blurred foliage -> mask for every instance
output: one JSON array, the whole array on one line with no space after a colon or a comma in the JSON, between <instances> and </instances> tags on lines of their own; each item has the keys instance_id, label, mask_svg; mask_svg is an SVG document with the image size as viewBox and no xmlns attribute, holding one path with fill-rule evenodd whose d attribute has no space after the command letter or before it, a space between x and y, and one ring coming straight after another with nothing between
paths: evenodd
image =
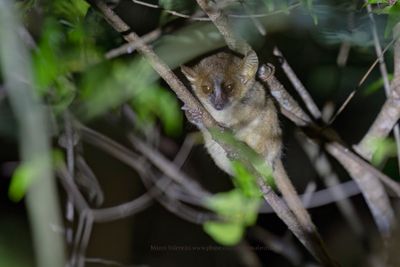
<instances>
[{"instance_id":1,"label":"blurred foliage","mask_svg":"<svg viewBox=\"0 0 400 267\"><path fill-rule=\"evenodd\" d=\"M86 120L91 119L125 103L130 104L138 114L139 122L143 124L155 124L158 118L163 126L166 134L176 136L181 132L182 124L182 116L177 99L167 90L156 83L152 77L153 72L150 66L143 60L136 60L129 63L123 60L105 61L103 56L104 48L96 42L96 34L103 34L95 17L90 11L88 3L83 0L66 1L51 1L44 9L45 15L38 39L32 53L35 87L40 95L51 108L51 112L56 118L64 111L68 109L81 119ZM41 172L42 166L42 161L39 156L35 161L24 164L18 167L13 175L9 190L9 198L17 202L23 197L27 189L32 182L30 178ZM20 10L26 14L35 9L38 3L33 0L19 6Z\"/></svg>"},{"instance_id":2,"label":"blurred foliage","mask_svg":"<svg viewBox=\"0 0 400 267\"><path fill-rule=\"evenodd\" d=\"M365 95L369 95L374 93L383 88L384 84L384 82L383 78L380 78L372 82L366 87L364 91ZM388 74L388 78L390 82L393 78L393 76L392 74Z\"/></svg>"},{"instance_id":3,"label":"blurred foliage","mask_svg":"<svg viewBox=\"0 0 400 267\"><path fill-rule=\"evenodd\" d=\"M233 134L227 131L223 132L217 129L209 129L214 139L222 144L225 144L233 148L237 151L240 151L240 159L245 159L253 166L250 166L261 175L270 186L274 186L272 175L272 171L266 163L264 159L252 149L243 142L237 141ZM239 167L239 162L233 162L234 166L237 170L243 168L245 167ZM238 157L238 155L233 155L232 154L233 158ZM245 173L245 177L248 176L248 173Z\"/></svg>"},{"instance_id":4,"label":"blurred foliage","mask_svg":"<svg viewBox=\"0 0 400 267\"><path fill-rule=\"evenodd\" d=\"M258 213L258 209L261 202L261 198L250 198L244 195L242 191L238 189L235 189L229 192L219 193L207 199L207 206L221 217L222 221L220 222L211 221L204 223L203 227L204 231L214 238L214 240L223 245L236 245L241 239L247 226L253 225L256 221Z\"/></svg>"},{"instance_id":5,"label":"blurred foliage","mask_svg":"<svg viewBox=\"0 0 400 267\"><path fill-rule=\"evenodd\" d=\"M240 242L246 228L247 227L255 224L258 214L258 210L259 206L262 201L262 194L259 189L256 179L240 162L236 161L231 162L234 174L233 181L235 186L234 190L224 193L220 193L209 198L208 203L209 208L218 214L222 218L223 222L206 222L203 226L204 230L217 242L223 245L234 245ZM254 164L256 170L265 177L268 183L272 186L274 185L273 179L269 168L265 165L264 161L259 161L263 164Z\"/></svg>"},{"instance_id":6,"label":"blurred foliage","mask_svg":"<svg viewBox=\"0 0 400 267\"><path fill-rule=\"evenodd\" d=\"M236 161L232 161L232 168L234 173L234 177L233 181L236 187L242 192L245 197L261 197L261 194L255 179L240 162Z\"/></svg>"},{"instance_id":7,"label":"blurred foliage","mask_svg":"<svg viewBox=\"0 0 400 267\"><path fill-rule=\"evenodd\" d=\"M57 16L64 19L69 23L73 25L77 25L82 21L86 14L90 6L86 1L82 0L71 0L67 2L65 1L52 1L53 6L53 10Z\"/></svg>"},{"instance_id":8,"label":"blurred foliage","mask_svg":"<svg viewBox=\"0 0 400 267\"><path fill-rule=\"evenodd\" d=\"M167 10L171 10L185 14L192 14L194 11L199 9L199 8L195 0L160 0L159 3L160 7Z\"/></svg>"},{"instance_id":9,"label":"blurred foliage","mask_svg":"<svg viewBox=\"0 0 400 267\"><path fill-rule=\"evenodd\" d=\"M261 193L258 186L256 178L247 169L244 165L237 161L231 161L232 168L235 175L233 181L236 188L232 191L218 194L213 196L208 199L208 205L210 209L215 211L225 222L206 222L203 226L204 230L219 243L225 245L235 245L240 241L246 227L255 223L258 213L258 205L261 201ZM275 187L271 169L267 165L265 161L254 151L243 143L236 140L232 134L228 132L222 132L218 130L211 130L212 136L218 141L226 144L240 152L241 158L247 159L252 168L260 174L271 187Z\"/></svg>"},{"instance_id":10,"label":"blurred foliage","mask_svg":"<svg viewBox=\"0 0 400 267\"><path fill-rule=\"evenodd\" d=\"M128 63L117 61L110 63L99 65L92 69L88 70L82 78L80 99L83 101L80 112L86 119L92 118L120 105L130 99L129 102L137 113L138 117L138 125L143 124L154 123L156 118L160 119L167 134L176 135L180 133L182 125L182 116L177 99L167 90L154 83L152 76L152 68L143 60L139 60Z\"/></svg>"},{"instance_id":11,"label":"blurred foliage","mask_svg":"<svg viewBox=\"0 0 400 267\"><path fill-rule=\"evenodd\" d=\"M263 4L267 9L270 12L277 10L288 10L288 8L291 3L288 2L290 1L268 0L263 0L262 2Z\"/></svg>"},{"instance_id":12,"label":"blurred foliage","mask_svg":"<svg viewBox=\"0 0 400 267\"><path fill-rule=\"evenodd\" d=\"M64 2L54 1L47 11L53 14L45 19L38 45L34 52L33 57L34 70L36 85L41 95L47 99L48 103L54 107L54 112L58 114L70 106L76 98L78 90L72 75L76 73L84 73L88 67L101 59L101 51L95 44L94 40L88 37L88 29L85 28L84 16L88 7L86 2L76 0L68 4Z\"/></svg>"},{"instance_id":13,"label":"blurred foliage","mask_svg":"<svg viewBox=\"0 0 400 267\"><path fill-rule=\"evenodd\" d=\"M368 2L371 4L383 4L378 6L375 10L376 15L377 14L384 14L388 16L387 22L385 30L385 37L388 38L392 32L393 28L396 24L400 22L400 3L397 1L385 1L369 0Z\"/></svg>"},{"instance_id":14,"label":"blurred foliage","mask_svg":"<svg viewBox=\"0 0 400 267\"><path fill-rule=\"evenodd\" d=\"M43 170L47 168L46 164L48 164L47 159L39 156L38 157L30 161L20 164L16 169L13 174L10 186L9 187L9 198L16 202L22 200L29 186L33 183L35 178L40 177L43 172ZM53 150L53 167L55 168L64 162L63 157L63 153L58 150Z\"/></svg>"},{"instance_id":15,"label":"blurred foliage","mask_svg":"<svg viewBox=\"0 0 400 267\"><path fill-rule=\"evenodd\" d=\"M156 84L153 78L153 69L143 60L138 60L128 63L121 60L111 61L103 61L104 48L96 44L96 37L104 33L100 28L95 15L89 12L89 5L84 0L74 0L70 2L60 1L54 1L47 8L46 12L51 15L46 17L38 44L33 56L34 62L35 79L40 93L51 104L56 115L68 108L78 106L76 115L86 120L102 114L125 103L132 105L142 123L155 123L157 117L161 121L167 134L175 136L181 132L182 117L177 100L165 89Z\"/></svg>"},{"instance_id":16,"label":"blurred foliage","mask_svg":"<svg viewBox=\"0 0 400 267\"><path fill-rule=\"evenodd\" d=\"M370 140L369 139L368 145L371 151L373 151L372 163L376 166L381 166L381 164L385 162L388 158L397 156L397 148L396 143L393 138L375 138Z\"/></svg>"}]
</instances>

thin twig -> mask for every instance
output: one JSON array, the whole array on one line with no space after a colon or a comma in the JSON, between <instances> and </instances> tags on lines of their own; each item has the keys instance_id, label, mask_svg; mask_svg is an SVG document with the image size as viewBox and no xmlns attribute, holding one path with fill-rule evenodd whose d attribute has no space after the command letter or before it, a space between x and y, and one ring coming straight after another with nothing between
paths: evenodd
<instances>
[{"instance_id":1,"label":"thin twig","mask_svg":"<svg viewBox=\"0 0 400 267\"><path fill-rule=\"evenodd\" d=\"M74 247L72 254L71 261L72 266L82 267L84 266L84 262L86 251L90 238L93 225L93 218L90 210L85 210L87 211L82 211L79 215L79 220L75 238Z\"/></svg>"},{"instance_id":2,"label":"thin twig","mask_svg":"<svg viewBox=\"0 0 400 267\"><path fill-rule=\"evenodd\" d=\"M321 117L321 113L316 104L313 100L304 86L288 63L287 61L282 54L278 47L275 47L273 53L277 56L283 59L282 68L287 76L291 82L293 86L300 96L305 104L309 112L310 112L314 119L320 119Z\"/></svg>"},{"instance_id":3,"label":"thin twig","mask_svg":"<svg viewBox=\"0 0 400 267\"><path fill-rule=\"evenodd\" d=\"M336 62L339 67L343 67L346 65L351 47L351 42L347 40L343 40L340 46L340 47ZM347 28L350 33L353 33L355 16L355 12L351 11L346 17L347 24ZM356 2L353 2L351 5L354 10L358 7L356 7Z\"/></svg>"},{"instance_id":4,"label":"thin twig","mask_svg":"<svg viewBox=\"0 0 400 267\"><path fill-rule=\"evenodd\" d=\"M244 1L240 1L240 3L244 10L246 14L250 16L250 20L251 20L253 24L261 35L264 36L266 35L266 30L264 26L259 20L258 18L251 16L250 11L249 9Z\"/></svg>"},{"instance_id":5,"label":"thin twig","mask_svg":"<svg viewBox=\"0 0 400 267\"><path fill-rule=\"evenodd\" d=\"M371 11L371 5L367 4L367 8L369 19L370 17L373 38L374 40L374 44L377 58L368 69L362 77L358 83L357 88L352 91L329 122L328 124L332 124L335 120L342 112L349 103L350 101L361 86L378 63L379 63L379 68L381 72L383 80L384 89L387 97L389 96L391 91L390 86L386 65L383 57L386 52L396 41L396 36L387 44L385 48L382 50L379 40L377 29L374 17ZM400 129L397 123L394 129L398 154L400 153ZM400 157L398 157L399 163L400 167Z\"/></svg>"},{"instance_id":6,"label":"thin twig","mask_svg":"<svg viewBox=\"0 0 400 267\"><path fill-rule=\"evenodd\" d=\"M137 0L130 0L134 3L145 6L151 8L157 9L161 9L167 13L178 17L185 18L195 21L209 21L212 20L208 17L198 17L186 14L172 10L166 9L158 5L145 2ZM267 13L255 14L248 14L244 15L236 14L227 14L228 17L243 19L254 18L262 18L278 14L285 14L289 11L300 6L301 5L299 2L288 7L284 10L278 10Z\"/></svg>"},{"instance_id":7,"label":"thin twig","mask_svg":"<svg viewBox=\"0 0 400 267\"><path fill-rule=\"evenodd\" d=\"M190 15L184 14L176 11L163 8L158 5L154 4L152 4L137 0L130 0L134 3L142 5L150 8L161 9L165 12L178 17L185 18L195 21L210 21L210 19L206 17L194 17Z\"/></svg>"},{"instance_id":8,"label":"thin twig","mask_svg":"<svg viewBox=\"0 0 400 267\"><path fill-rule=\"evenodd\" d=\"M332 129L324 129L314 124L310 124L308 129L305 127L310 132L309 135L319 135L322 140L328 140L325 144L325 149L342 164L344 168L348 171L351 176L358 184L374 217L376 223L382 234L386 236L390 233L394 226L394 214L387 195L381 183L375 178L378 178L389 184L394 183L391 179L370 165L343 145L337 141L339 137ZM291 114L288 119L297 118L292 122L304 121L299 125L303 127L309 123L296 115L297 114ZM399 184L395 185L397 193L400 193ZM284 90L283 85L280 90Z\"/></svg>"},{"instance_id":9,"label":"thin twig","mask_svg":"<svg viewBox=\"0 0 400 267\"><path fill-rule=\"evenodd\" d=\"M143 159L138 161L141 157L133 152L124 147L112 140L82 125L79 126L82 131L82 136L84 140L106 151L126 164L139 172L140 176L147 187L151 196L159 200L160 204L167 208L171 212L184 219L192 222L198 224L208 220L213 220L217 217L206 212L195 211L179 202L178 196L174 195L174 191L170 191L169 183L165 184L165 186L161 186L161 180L157 180ZM158 155L154 155L154 151L147 151L148 148L143 148L149 153L151 159L155 159L156 165L161 166L161 168L167 168L168 170L167 174L169 178L181 185L186 190L198 198L203 200L210 195L197 184L176 168L173 164L168 162L162 157ZM150 184L145 181L149 180L156 185L153 189ZM122 216L122 214L116 214L117 210L112 210L114 216ZM203 208L207 208L203 201L199 202ZM168 193L163 197L162 192ZM122 210L127 207L122 206ZM135 208L135 206L130 206L131 208ZM108 221L108 218L103 219ZM126 214L127 216L131 214Z\"/></svg>"},{"instance_id":10,"label":"thin twig","mask_svg":"<svg viewBox=\"0 0 400 267\"><path fill-rule=\"evenodd\" d=\"M70 175L64 167L60 167L57 172L61 182L66 191L72 196L74 205L77 210L81 214L85 212L91 212L93 216L93 220L96 222L106 222L130 216L148 207L152 200L144 197L140 197L132 201L125 203L121 205L109 208L101 209L91 209L83 196L79 190L76 184L70 181Z\"/></svg>"},{"instance_id":11,"label":"thin twig","mask_svg":"<svg viewBox=\"0 0 400 267\"><path fill-rule=\"evenodd\" d=\"M390 88L390 84L387 71L386 65L383 56L382 50L379 39L375 20L373 15L372 12L371 6L367 0L363 1L365 2L370 22L371 22L371 27L374 44L375 49L377 57L379 61L380 72L381 72L382 77L386 96L388 96L391 90Z\"/></svg>"},{"instance_id":12,"label":"thin twig","mask_svg":"<svg viewBox=\"0 0 400 267\"><path fill-rule=\"evenodd\" d=\"M363 84L370 74L375 67L380 61L383 56L388 50L395 42L397 40L393 39L388 43L382 52L379 58L379 56L378 56L368 69L364 75L363 75L358 84L358 88Z\"/></svg>"},{"instance_id":13,"label":"thin twig","mask_svg":"<svg viewBox=\"0 0 400 267\"><path fill-rule=\"evenodd\" d=\"M390 179L365 162L361 160L353 153L336 141L340 140L337 134L331 129L324 129L312 123L309 117L301 109L299 105L292 99L283 86L274 76L273 78L267 80L268 85L271 90L272 95L274 96L281 106L285 116L286 116L299 126L303 127L308 125L313 132L318 135L322 135L322 139L331 140L326 145L327 151L335 157L346 169L358 183L369 206L373 214L378 227L383 234L387 235L391 230L394 225L394 215L387 195L381 183L366 170L373 170L377 177L389 182ZM361 174L356 172L351 168L362 169ZM339 149L332 149L332 146ZM395 108L392 104L390 107ZM338 151L341 153L333 153Z\"/></svg>"},{"instance_id":14,"label":"thin twig","mask_svg":"<svg viewBox=\"0 0 400 267\"><path fill-rule=\"evenodd\" d=\"M126 43L118 47L113 49L109 51L105 54L105 58L107 59L111 59L120 56L124 54L130 54L134 51L136 50L137 44L133 43ZM161 29L157 28L157 29L152 31L141 37L142 41L145 43L150 43L154 41L160 37L161 35Z\"/></svg>"},{"instance_id":15,"label":"thin twig","mask_svg":"<svg viewBox=\"0 0 400 267\"><path fill-rule=\"evenodd\" d=\"M372 140L380 140L386 138L397 123L400 117L400 98L397 98L396 93L392 92L388 99L384 103L379 113L365 135L364 135L362 139L354 148L357 152L365 158L369 160L372 158L373 153L372 148L370 144Z\"/></svg>"},{"instance_id":16,"label":"thin twig","mask_svg":"<svg viewBox=\"0 0 400 267\"><path fill-rule=\"evenodd\" d=\"M100 206L104 201L104 194L99 183L97 178L86 161L81 155L77 155L76 160L76 162L77 168L79 172L80 184L84 186L87 192L89 199L93 202L96 207Z\"/></svg>"},{"instance_id":17,"label":"thin twig","mask_svg":"<svg viewBox=\"0 0 400 267\"><path fill-rule=\"evenodd\" d=\"M270 250L276 253L281 255L288 260L295 266L299 266L302 260L302 256L300 252L293 243L286 240L275 235L260 227L256 226L250 229L250 234L255 238L264 244Z\"/></svg>"},{"instance_id":18,"label":"thin twig","mask_svg":"<svg viewBox=\"0 0 400 267\"><path fill-rule=\"evenodd\" d=\"M183 83L179 80L168 66L163 62L159 58L150 47L145 44L136 33L132 32L129 26L104 3L98 0L93 0L92 3L101 11L108 22L117 32L123 33L130 32L123 36L126 41L134 43L137 43L137 48L138 52L144 55L154 69L166 82L175 92L179 99L183 101L188 109L194 110L198 110L203 119L203 123L208 127L217 126L215 121L210 114L203 109L198 101L186 88Z\"/></svg>"},{"instance_id":19,"label":"thin twig","mask_svg":"<svg viewBox=\"0 0 400 267\"><path fill-rule=\"evenodd\" d=\"M134 215L147 208L153 203L153 197L148 192L130 201L116 206L107 208L97 209L92 209L93 218L96 223L100 223L112 221L125 218Z\"/></svg>"},{"instance_id":20,"label":"thin twig","mask_svg":"<svg viewBox=\"0 0 400 267\"><path fill-rule=\"evenodd\" d=\"M306 136L298 134L296 136L300 144L313 164L315 169L318 174L322 179L327 188L330 190L332 197L336 200L335 203L355 233L360 237L363 232L363 226L360 219L357 215L353 206L349 200L347 199L349 195L344 190L348 188L344 186L339 186L340 182L337 174L333 171L330 163L324 151L320 151L320 147L315 144L304 138Z\"/></svg>"},{"instance_id":21,"label":"thin twig","mask_svg":"<svg viewBox=\"0 0 400 267\"><path fill-rule=\"evenodd\" d=\"M348 41L343 41L340 46L340 47L336 62L339 67L343 67L346 65L351 47L351 43Z\"/></svg>"},{"instance_id":22,"label":"thin twig","mask_svg":"<svg viewBox=\"0 0 400 267\"><path fill-rule=\"evenodd\" d=\"M196 0L198 4L201 8L208 16L217 28L224 38L229 48L243 55L247 55L249 53L254 52L253 50L245 40L239 36L235 35L233 30L232 30L227 17L223 14L221 10L214 6L214 7L210 6L208 0ZM257 70L258 66L258 57L254 57L257 62L254 62L255 67L254 75Z\"/></svg>"},{"instance_id":23,"label":"thin twig","mask_svg":"<svg viewBox=\"0 0 400 267\"><path fill-rule=\"evenodd\" d=\"M361 192L355 181L351 180L334 186L328 187L324 189L314 192L308 203L303 203L306 208L309 209L323 206L333 204L336 202L349 198L353 196L359 195ZM259 213L269 213L273 212L270 206L265 202L260 208ZM339 195L335 194L338 190L342 193ZM303 201L303 195L300 195L300 197Z\"/></svg>"},{"instance_id":24,"label":"thin twig","mask_svg":"<svg viewBox=\"0 0 400 267\"><path fill-rule=\"evenodd\" d=\"M301 6L301 3L297 3L290 6L289 6L284 10L278 10L267 13L259 14L248 14L244 15L238 14L227 14L228 17L235 18L240 18L244 19L253 18L263 18L274 15L279 14L286 14L293 9L294 9Z\"/></svg>"},{"instance_id":25,"label":"thin twig","mask_svg":"<svg viewBox=\"0 0 400 267\"><path fill-rule=\"evenodd\" d=\"M383 56L386 52L393 44L395 40L393 40L385 47L380 56L377 56L376 60L375 60L367 70L358 83L356 88L351 92L340 107L336 112L334 116L332 116L328 123L330 126L343 111L353 98L355 94L361 87L364 83L375 67L380 61Z\"/></svg>"},{"instance_id":26,"label":"thin twig","mask_svg":"<svg viewBox=\"0 0 400 267\"><path fill-rule=\"evenodd\" d=\"M99 133L80 124L80 129L81 129L84 140L102 149L134 169L140 171L141 173L145 173L149 170L147 170L143 160L136 160L142 158L132 151L114 141ZM177 169L170 166L165 166L162 164L169 165L173 164L166 163L164 157L158 158L155 160L160 168L170 168L168 172L172 176L170 179L181 185L184 188L198 196L208 196L209 194L203 189L201 189L201 186L181 172ZM154 151L149 153L151 158L158 156L153 155ZM144 149L147 151L145 147Z\"/></svg>"},{"instance_id":27,"label":"thin twig","mask_svg":"<svg viewBox=\"0 0 400 267\"><path fill-rule=\"evenodd\" d=\"M205 197L203 189L196 183L191 182L189 177L188 177L183 173L178 170L175 165L169 163L169 161L161 154L157 151L152 149L139 139L132 134L128 134L128 138L136 149L139 151L147 158L158 168L165 174L173 179L177 182L185 186L186 189L192 194L201 198Z\"/></svg>"},{"instance_id":28,"label":"thin twig","mask_svg":"<svg viewBox=\"0 0 400 267\"><path fill-rule=\"evenodd\" d=\"M72 250L71 257L69 261L72 266L79 266L78 260L82 257L81 251L82 239L85 234L85 228L84 226L87 219L87 216L91 217L90 212L90 208L86 201L80 192L75 183L72 176L69 172L65 166L60 166L57 172L61 182L66 191L71 198L72 202L77 209L79 213L79 218L78 227L75 233L74 241L72 246Z\"/></svg>"},{"instance_id":29,"label":"thin twig","mask_svg":"<svg viewBox=\"0 0 400 267\"><path fill-rule=\"evenodd\" d=\"M329 125L333 125L332 124L336 119L342 112L350 102L353 98L355 96L356 90L353 90L345 100L336 112L330 119L327 124Z\"/></svg>"},{"instance_id":30,"label":"thin twig","mask_svg":"<svg viewBox=\"0 0 400 267\"><path fill-rule=\"evenodd\" d=\"M72 179L74 178L75 169L74 162L75 164L74 147L73 136L73 132L71 124L70 116L66 110L63 115L64 119L65 144L66 153L67 155L67 167ZM66 220L72 224L74 220L74 209L72 201L72 197L70 195L67 191L67 200L65 206L65 214ZM73 236L73 229L71 225L66 225L66 238L67 244L72 244L73 240L68 238Z\"/></svg>"},{"instance_id":31,"label":"thin twig","mask_svg":"<svg viewBox=\"0 0 400 267\"><path fill-rule=\"evenodd\" d=\"M357 182L369 207L377 225L381 233L386 237L390 234L394 227L395 223L393 210L392 209L387 195L382 187L382 185L376 178L376 174L371 174L366 167L370 166L355 155L346 148L343 147L336 143L325 144L326 150L340 162L346 169L354 180ZM375 170L376 172L380 172Z\"/></svg>"},{"instance_id":32,"label":"thin twig","mask_svg":"<svg viewBox=\"0 0 400 267\"><path fill-rule=\"evenodd\" d=\"M377 55L379 59L380 70L383 80L384 87L386 96L388 97L390 96L391 88L388 76L387 68L383 57L383 54L378 35L377 28L373 13L372 12L371 6L368 2L367 0L365 0L365 1L367 5L367 10L371 24L372 31L375 49ZM394 126L394 135L396 143L398 159L398 165L400 168L400 127L398 123Z\"/></svg>"},{"instance_id":33,"label":"thin twig","mask_svg":"<svg viewBox=\"0 0 400 267\"><path fill-rule=\"evenodd\" d=\"M308 183L301 198L302 202L303 204L304 202L304 206L308 206L313 196L316 191L317 186L315 182L313 181L312 181Z\"/></svg>"},{"instance_id":34,"label":"thin twig","mask_svg":"<svg viewBox=\"0 0 400 267\"><path fill-rule=\"evenodd\" d=\"M285 116L290 117L291 120L295 121L297 125L304 126L308 125L312 122L311 118L305 113L297 102L293 98L285 89L281 82L274 76L271 76L266 82L270 89L271 94L276 100L279 104L281 111Z\"/></svg>"},{"instance_id":35,"label":"thin twig","mask_svg":"<svg viewBox=\"0 0 400 267\"><path fill-rule=\"evenodd\" d=\"M257 180L262 193L263 197L277 214L280 219L285 222L292 233L300 240L313 256L324 264L324 266L338 266L327 254L324 248L324 244L319 243L319 240L313 240L303 234L305 234L304 230L297 225L297 219L282 200L261 180L262 178Z\"/></svg>"}]
</instances>

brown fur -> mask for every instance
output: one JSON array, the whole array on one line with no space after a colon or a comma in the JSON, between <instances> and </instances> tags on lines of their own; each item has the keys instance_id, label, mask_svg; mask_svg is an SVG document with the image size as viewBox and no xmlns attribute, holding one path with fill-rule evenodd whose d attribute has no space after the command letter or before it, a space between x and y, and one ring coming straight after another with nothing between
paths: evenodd
<instances>
[{"instance_id":1,"label":"brown fur","mask_svg":"<svg viewBox=\"0 0 400 267\"><path fill-rule=\"evenodd\" d=\"M260 83L255 81L251 83L244 85L242 81L246 79L244 65L245 60L231 54L222 52L206 58L200 61L196 66L191 69L187 67L182 67L183 72L191 83L194 92L199 99L208 111L216 120L219 124L232 130L237 139L244 142L260 154L264 156L268 164L272 167L275 161L280 158L281 152L281 131L275 106L271 98ZM219 84L232 84L233 88L231 92L227 92L226 106L221 111L214 108L209 96L203 92L202 86L214 86L217 80ZM207 149L219 167L231 174L230 164L223 149L214 141L206 130L202 129L205 139Z\"/></svg>"}]
</instances>

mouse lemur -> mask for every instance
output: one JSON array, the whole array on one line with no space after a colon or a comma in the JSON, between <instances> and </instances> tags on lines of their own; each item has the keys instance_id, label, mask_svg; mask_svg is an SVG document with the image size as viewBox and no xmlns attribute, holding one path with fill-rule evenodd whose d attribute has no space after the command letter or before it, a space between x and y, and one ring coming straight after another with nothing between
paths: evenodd
<instances>
[{"instance_id":1,"label":"mouse lemur","mask_svg":"<svg viewBox=\"0 0 400 267\"><path fill-rule=\"evenodd\" d=\"M255 81L253 77L249 80L246 76L246 58L242 59L232 54L222 52L201 60L197 65L192 68L182 66L181 70L191 83L194 92L198 98L207 110L221 126L229 128L237 139L244 142L266 159L270 167L274 167L276 160L280 158L282 146L281 141L281 131L275 106L270 96L260 82ZM224 151L211 137L209 132L203 127L201 127L205 140L205 144L210 154L218 166L227 173L233 175L229 162Z\"/></svg>"},{"instance_id":2,"label":"mouse lemur","mask_svg":"<svg viewBox=\"0 0 400 267\"><path fill-rule=\"evenodd\" d=\"M282 139L282 134L278 119L277 110L270 94L260 82L255 80L254 75L249 75L249 56L242 58L230 53L221 52L205 58L192 68L182 66L181 70L190 82L196 96L207 110L221 126L228 128L232 131L236 139L244 142L263 157L271 169L277 185L291 209L304 225L310 225L311 220L301 203L295 190L288 177L281 161ZM230 162L223 148L213 140L208 130L194 121L203 133L205 141L205 146L217 165L228 174L233 175Z\"/></svg>"}]
</instances>

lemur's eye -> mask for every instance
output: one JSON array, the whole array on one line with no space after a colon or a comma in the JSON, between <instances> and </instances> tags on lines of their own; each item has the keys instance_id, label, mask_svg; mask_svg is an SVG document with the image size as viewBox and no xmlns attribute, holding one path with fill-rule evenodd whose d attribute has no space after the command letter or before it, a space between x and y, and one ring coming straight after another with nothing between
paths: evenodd
<instances>
[{"instance_id":1,"label":"lemur's eye","mask_svg":"<svg viewBox=\"0 0 400 267\"><path fill-rule=\"evenodd\" d=\"M225 86L224 84L224 88L227 92L231 92L233 90L234 86L233 84L226 84Z\"/></svg>"},{"instance_id":2,"label":"lemur's eye","mask_svg":"<svg viewBox=\"0 0 400 267\"><path fill-rule=\"evenodd\" d=\"M207 85L202 85L204 86L201 86L202 91L206 94L210 94L212 92L212 88L211 87Z\"/></svg>"}]
</instances>

